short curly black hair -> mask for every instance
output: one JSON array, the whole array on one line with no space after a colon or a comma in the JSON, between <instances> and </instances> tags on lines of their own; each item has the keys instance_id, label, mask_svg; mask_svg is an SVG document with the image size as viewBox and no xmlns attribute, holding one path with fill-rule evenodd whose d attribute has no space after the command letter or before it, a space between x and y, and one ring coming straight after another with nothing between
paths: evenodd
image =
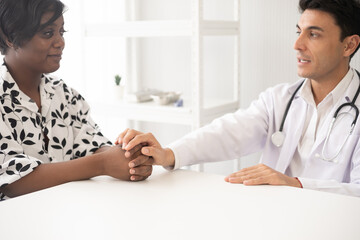
<instances>
[{"instance_id":1,"label":"short curly black hair","mask_svg":"<svg viewBox=\"0 0 360 240\"><path fill-rule=\"evenodd\" d=\"M3 55L6 55L9 47L7 42L12 43L14 47L21 47L35 35L39 31L51 24L63 14L65 7L63 3L59 0L0 0L0 50ZM54 14L50 20L44 24L41 25L41 17L48 12L53 12Z\"/></svg>"},{"instance_id":2,"label":"short curly black hair","mask_svg":"<svg viewBox=\"0 0 360 240\"><path fill-rule=\"evenodd\" d=\"M336 23L341 29L341 33L340 40L343 41L346 37L354 35L360 35L360 4L359 0L299 0L299 9L301 13L308 9L314 10L318 10L326 12L332 15L335 19ZM359 45L353 54L349 57L352 58L355 54L359 48Z\"/></svg>"}]
</instances>

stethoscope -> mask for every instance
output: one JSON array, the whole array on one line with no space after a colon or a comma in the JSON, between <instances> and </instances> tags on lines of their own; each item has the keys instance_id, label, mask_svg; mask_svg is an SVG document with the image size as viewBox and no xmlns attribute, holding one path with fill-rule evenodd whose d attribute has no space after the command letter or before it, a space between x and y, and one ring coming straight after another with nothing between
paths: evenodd
<instances>
[{"instance_id":1,"label":"stethoscope","mask_svg":"<svg viewBox=\"0 0 360 240\"><path fill-rule=\"evenodd\" d=\"M338 107L334 114L326 136L326 137L322 150L322 156L317 156L322 158L323 160L333 162L337 162L336 159L338 155L339 155L345 144L347 140L352 133L359 115L359 110L356 106L355 103L357 99L360 92L360 84L355 95L352 101L352 102L343 103L343 104ZM341 109L346 106L350 106L350 108L354 109L356 113L353 122L352 122L350 131L343 143L337 152L333 157L325 156L325 147L328 143L329 138L333 128L333 126L338 116ZM283 145L285 138L285 134L283 133L283 129L284 123L288 113L289 109L296 94L301 87L305 81L305 79L297 88L291 97L286 107L280 127L278 131L272 134L271 138L272 142L276 147L280 147ZM360 79L360 74L357 70L356 72Z\"/></svg>"}]
</instances>

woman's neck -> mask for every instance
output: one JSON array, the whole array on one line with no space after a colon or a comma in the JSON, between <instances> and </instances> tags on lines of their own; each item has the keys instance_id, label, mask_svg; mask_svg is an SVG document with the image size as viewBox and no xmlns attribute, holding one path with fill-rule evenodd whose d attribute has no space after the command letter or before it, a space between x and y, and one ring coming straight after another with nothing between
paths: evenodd
<instances>
[{"instance_id":1,"label":"woman's neck","mask_svg":"<svg viewBox=\"0 0 360 240\"><path fill-rule=\"evenodd\" d=\"M29 70L25 67L20 64L13 63L13 61L12 60L5 57L4 61L12 77L19 87L21 91L25 92L23 93L30 92L37 92L41 81L41 78L42 74L40 73L33 73L35 72Z\"/></svg>"},{"instance_id":2,"label":"woman's neck","mask_svg":"<svg viewBox=\"0 0 360 240\"><path fill-rule=\"evenodd\" d=\"M4 60L8 70L21 91L37 103L39 110L41 107L40 98L39 87L41 80L42 73L36 73L23 66L20 64L15 64L18 62L14 62L9 59L5 57L5 59Z\"/></svg>"}]
</instances>

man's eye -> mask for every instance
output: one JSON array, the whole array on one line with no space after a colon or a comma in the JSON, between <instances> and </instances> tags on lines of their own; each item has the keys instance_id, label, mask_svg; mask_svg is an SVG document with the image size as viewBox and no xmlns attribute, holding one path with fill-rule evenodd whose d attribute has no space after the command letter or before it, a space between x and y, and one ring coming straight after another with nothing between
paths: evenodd
<instances>
[{"instance_id":1,"label":"man's eye","mask_svg":"<svg viewBox=\"0 0 360 240\"><path fill-rule=\"evenodd\" d=\"M300 31L296 31L296 34L299 35L302 33Z\"/></svg>"},{"instance_id":2,"label":"man's eye","mask_svg":"<svg viewBox=\"0 0 360 240\"><path fill-rule=\"evenodd\" d=\"M311 32L310 35L312 37L317 37L320 36L316 33Z\"/></svg>"}]
</instances>

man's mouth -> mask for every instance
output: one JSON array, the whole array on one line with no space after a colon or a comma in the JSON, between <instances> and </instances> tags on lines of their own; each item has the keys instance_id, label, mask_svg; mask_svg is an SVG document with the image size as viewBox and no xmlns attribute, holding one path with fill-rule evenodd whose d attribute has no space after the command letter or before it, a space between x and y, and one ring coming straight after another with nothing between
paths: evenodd
<instances>
[{"instance_id":1,"label":"man's mouth","mask_svg":"<svg viewBox=\"0 0 360 240\"><path fill-rule=\"evenodd\" d=\"M302 58L298 58L298 62L301 63L309 63L312 61Z\"/></svg>"}]
</instances>

